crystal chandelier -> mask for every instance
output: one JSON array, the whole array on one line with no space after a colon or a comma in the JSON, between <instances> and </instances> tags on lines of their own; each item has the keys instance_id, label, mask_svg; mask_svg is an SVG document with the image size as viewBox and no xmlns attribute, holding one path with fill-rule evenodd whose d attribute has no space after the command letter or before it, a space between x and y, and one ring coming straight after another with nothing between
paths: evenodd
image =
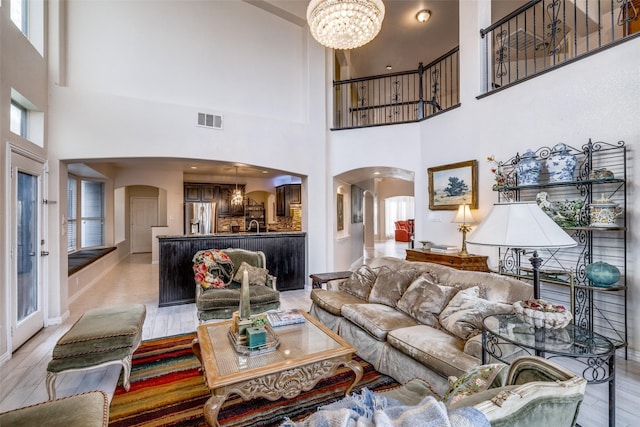
<instances>
[{"instance_id":1,"label":"crystal chandelier","mask_svg":"<svg viewBox=\"0 0 640 427\"><path fill-rule=\"evenodd\" d=\"M357 48L373 40L380 31L385 12L385 7L382 0L311 0L307 9L307 21L310 27L311 33L316 40L323 45L330 48L343 50Z\"/></svg>"},{"instance_id":2,"label":"crystal chandelier","mask_svg":"<svg viewBox=\"0 0 640 427\"><path fill-rule=\"evenodd\" d=\"M231 197L231 204L234 206L238 206L243 204L243 196L242 192L238 187L238 168L236 165L236 172L235 189L232 194Z\"/></svg>"}]
</instances>

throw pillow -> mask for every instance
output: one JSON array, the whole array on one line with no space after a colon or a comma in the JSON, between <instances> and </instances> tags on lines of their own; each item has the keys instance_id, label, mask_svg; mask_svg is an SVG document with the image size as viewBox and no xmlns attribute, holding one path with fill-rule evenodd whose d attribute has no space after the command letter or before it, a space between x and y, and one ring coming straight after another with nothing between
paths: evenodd
<instances>
[{"instance_id":1,"label":"throw pillow","mask_svg":"<svg viewBox=\"0 0 640 427\"><path fill-rule=\"evenodd\" d=\"M243 271L246 269L248 273L249 285L266 285L266 280L268 272L268 269L265 268L255 267L243 261L237 270L233 280L239 283L242 283L243 275Z\"/></svg>"},{"instance_id":2,"label":"throw pillow","mask_svg":"<svg viewBox=\"0 0 640 427\"><path fill-rule=\"evenodd\" d=\"M397 304L398 309L404 312L423 324L430 326L439 326L437 317L458 290L458 288L439 284L434 281L432 275L424 273L420 276L409 286L400 299Z\"/></svg>"},{"instance_id":3,"label":"throw pillow","mask_svg":"<svg viewBox=\"0 0 640 427\"><path fill-rule=\"evenodd\" d=\"M417 273L416 269L412 268L408 268L399 270L394 270L386 266L382 266L378 272L376 279L369 296L369 302L383 304L395 308L398 301L414 279Z\"/></svg>"},{"instance_id":4,"label":"throw pillow","mask_svg":"<svg viewBox=\"0 0 640 427\"><path fill-rule=\"evenodd\" d=\"M443 398L443 402L448 406L466 397L494 387L501 387L508 372L508 365L501 363L490 364L482 365L469 371L458 378L451 377L452 381L449 388Z\"/></svg>"},{"instance_id":5,"label":"throw pillow","mask_svg":"<svg viewBox=\"0 0 640 427\"><path fill-rule=\"evenodd\" d=\"M350 277L342 282L338 286L340 290L364 300L368 300L369 295L376 279L377 275L375 270L366 265L362 265L355 271L351 273Z\"/></svg>"},{"instance_id":6,"label":"throw pillow","mask_svg":"<svg viewBox=\"0 0 640 427\"><path fill-rule=\"evenodd\" d=\"M458 292L441 312L439 318L440 323L444 329L456 336L466 341L469 338L481 332L483 318L489 315L513 312L513 306L510 304L489 301L480 297L480 286L474 286Z\"/></svg>"},{"instance_id":7,"label":"throw pillow","mask_svg":"<svg viewBox=\"0 0 640 427\"><path fill-rule=\"evenodd\" d=\"M229 285L233 268L233 263L231 259L226 253L221 250L215 249L198 251L192 259L193 263L194 278L196 283L200 285L205 289L210 288L223 288Z\"/></svg>"}]
</instances>

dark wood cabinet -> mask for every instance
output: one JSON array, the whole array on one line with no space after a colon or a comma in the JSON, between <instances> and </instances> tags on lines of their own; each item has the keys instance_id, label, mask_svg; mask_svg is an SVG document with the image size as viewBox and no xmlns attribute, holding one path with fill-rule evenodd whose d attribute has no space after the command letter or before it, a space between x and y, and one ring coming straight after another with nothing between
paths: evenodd
<instances>
[{"instance_id":1,"label":"dark wood cabinet","mask_svg":"<svg viewBox=\"0 0 640 427\"><path fill-rule=\"evenodd\" d=\"M455 253L451 254L430 252L430 250L418 249L406 249L406 260L411 261L429 262L446 266L461 270L475 271L490 272L487 262L488 256L472 255L462 256Z\"/></svg>"},{"instance_id":2,"label":"dark wood cabinet","mask_svg":"<svg viewBox=\"0 0 640 427\"><path fill-rule=\"evenodd\" d=\"M216 202L219 198L219 187L215 185L203 185L201 189L201 202Z\"/></svg>"},{"instance_id":3,"label":"dark wood cabinet","mask_svg":"<svg viewBox=\"0 0 640 427\"><path fill-rule=\"evenodd\" d=\"M240 216L244 216L244 204L235 206L231 205L231 198L236 186L232 184L189 183L184 183L184 202L214 202L217 206L217 213L219 217ZM244 186L238 185L238 188L244 192Z\"/></svg>"},{"instance_id":4,"label":"dark wood cabinet","mask_svg":"<svg viewBox=\"0 0 640 427\"><path fill-rule=\"evenodd\" d=\"M201 184L194 184L184 183L184 202L201 202Z\"/></svg>"},{"instance_id":5,"label":"dark wood cabinet","mask_svg":"<svg viewBox=\"0 0 640 427\"><path fill-rule=\"evenodd\" d=\"M203 183L184 183L184 202L216 202L219 197L219 186L213 184Z\"/></svg>"},{"instance_id":6,"label":"dark wood cabinet","mask_svg":"<svg viewBox=\"0 0 640 427\"><path fill-rule=\"evenodd\" d=\"M279 216L289 217L291 215L290 210L290 204L299 204L302 202L301 191L301 184L288 184L276 187L276 215Z\"/></svg>"}]
</instances>

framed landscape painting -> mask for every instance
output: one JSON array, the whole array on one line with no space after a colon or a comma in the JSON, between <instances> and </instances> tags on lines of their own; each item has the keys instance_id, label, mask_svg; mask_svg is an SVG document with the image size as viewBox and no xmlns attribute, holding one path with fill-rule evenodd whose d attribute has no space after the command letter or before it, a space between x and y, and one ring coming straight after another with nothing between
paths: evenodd
<instances>
[{"instance_id":1,"label":"framed landscape painting","mask_svg":"<svg viewBox=\"0 0 640 427\"><path fill-rule=\"evenodd\" d=\"M471 160L452 164L435 167L428 169L429 185L429 209L434 210L457 210L459 205L466 204L472 209L478 209L477 170L477 160Z\"/></svg>"}]
</instances>

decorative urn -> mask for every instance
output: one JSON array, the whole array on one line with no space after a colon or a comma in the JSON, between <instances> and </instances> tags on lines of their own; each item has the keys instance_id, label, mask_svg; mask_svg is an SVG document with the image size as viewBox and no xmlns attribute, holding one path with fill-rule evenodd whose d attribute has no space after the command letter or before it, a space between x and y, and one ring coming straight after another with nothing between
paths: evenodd
<instances>
[{"instance_id":1,"label":"decorative urn","mask_svg":"<svg viewBox=\"0 0 640 427\"><path fill-rule=\"evenodd\" d=\"M594 286L605 287L611 286L617 283L620 278L621 274L617 267L604 262L596 262L586 266L585 271L586 277L592 282Z\"/></svg>"},{"instance_id":2,"label":"decorative urn","mask_svg":"<svg viewBox=\"0 0 640 427\"><path fill-rule=\"evenodd\" d=\"M522 156L515 166L516 174L518 182L518 185L537 185L539 182L539 177L541 168L539 159L537 159L536 154L531 150L527 150Z\"/></svg>"},{"instance_id":3,"label":"decorative urn","mask_svg":"<svg viewBox=\"0 0 640 427\"><path fill-rule=\"evenodd\" d=\"M568 182L573 181L573 177L577 162L576 156L569 152L566 144L560 143L554 146L551 151L551 155L546 160L545 164L549 174L549 182Z\"/></svg>"},{"instance_id":4,"label":"decorative urn","mask_svg":"<svg viewBox=\"0 0 640 427\"><path fill-rule=\"evenodd\" d=\"M623 212L623 208L619 206L616 202L606 198L603 194L601 198L592 203L589 204L590 226L593 227L617 227L616 220Z\"/></svg>"}]
</instances>

